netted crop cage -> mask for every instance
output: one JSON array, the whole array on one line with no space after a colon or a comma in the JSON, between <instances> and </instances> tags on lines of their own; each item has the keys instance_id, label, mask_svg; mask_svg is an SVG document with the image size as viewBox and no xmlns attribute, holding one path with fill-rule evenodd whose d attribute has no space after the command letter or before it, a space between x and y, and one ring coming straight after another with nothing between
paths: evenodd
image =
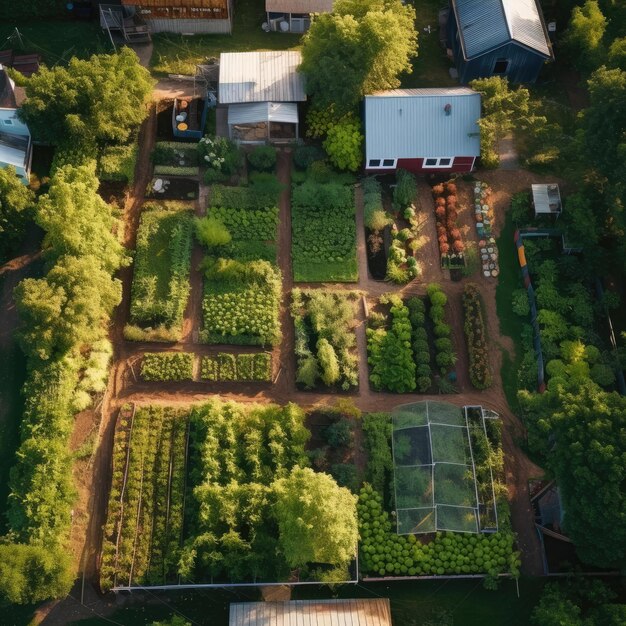
<instances>
[{"instance_id":1,"label":"netted crop cage","mask_svg":"<svg viewBox=\"0 0 626 626\"><path fill-rule=\"evenodd\" d=\"M392 413L392 439L397 530L398 534L412 534L429 533L442 530L473 533L497 530L497 519L492 480L488 486L478 484L470 434L469 420L480 419L480 427L484 430L484 420L487 416L480 407L467 407L461 408L445 402L423 401L398 407ZM488 510L494 513L481 520L481 512ZM482 410L478 413L470 411L477 408Z\"/></svg>"}]
</instances>

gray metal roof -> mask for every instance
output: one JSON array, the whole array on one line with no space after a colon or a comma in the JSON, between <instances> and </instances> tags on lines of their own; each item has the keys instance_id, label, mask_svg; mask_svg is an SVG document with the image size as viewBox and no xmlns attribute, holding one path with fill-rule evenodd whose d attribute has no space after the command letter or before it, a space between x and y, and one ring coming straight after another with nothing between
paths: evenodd
<instances>
[{"instance_id":1,"label":"gray metal roof","mask_svg":"<svg viewBox=\"0 0 626 626\"><path fill-rule=\"evenodd\" d=\"M531 184L533 201L536 214L560 214L562 208L559 188L557 184Z\"/></svg>"},{"instance_id":2,"label":"gray metal roof","mask_svg":"<svg viewBox=\"0 0 626 626\"><path fill-rule=\"evenodd\" d=\"M219 89L218 98L220 103L229 104L236 103L269 101L276 102L294 102L306 100L303 76L296 71L301 62L300 51L263 51L261 52L226 53L220 54Z\"/></svg>"},{"instance_id":3,"label":"gray metal roof","mask_svg":"<svg viewBox=\"0 0 626 626\"><path fill-rule=\"evenodd\" d=\"M298 113L297 104L293 103L282 103L261 102L257 103L232 104L228 108L228 125L264 122L275 122L298 123Z\"/></svg>"},{"instance_id":4,"label":"gray metal roof","mask_svg":"<svg viewBox=\"0 0 626 626\"><path fill-rule=\"evenodd\" d=\"M517 42L548 57L552 56L541 12L536 0L452 0L462 47L465 59L471 59L512 41Z\"/></svg>"},{"instance_id":5,"label":"gray metal roof","mask_svg":"<svg viewBox=\"0 0 626 626\"><path fill-rule=\"evenodd\" d=\"M392 626L389 599L385 598L371 599L319 600L308 601L302 600L283 602L263 602L231 603L230 608L229 626Z\"/></svg>"},{"instance_id":6,"label":"gray metal roof","mask_svg":"<svg viewBox=\"0 0 626 626\"><path fill-rule=\"evenodd\" d=\"M365 133L366 159L437 157L480 156L479 120L481 111L480 94L466 87L450 88L395 90L380 92L365 97ZM448 104L452 105L449 116L443 108Z\"/></svg>"}]
</instances>

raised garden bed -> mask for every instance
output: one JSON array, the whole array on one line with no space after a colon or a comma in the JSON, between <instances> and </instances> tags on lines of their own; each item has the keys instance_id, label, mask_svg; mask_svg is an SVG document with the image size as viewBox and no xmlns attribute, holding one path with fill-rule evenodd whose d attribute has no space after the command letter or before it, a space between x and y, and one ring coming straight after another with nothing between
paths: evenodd
<instances>
[{"instance_id":1,"label":"raised garden bed","mask_svg":"<svg viewBox=\"0 0 626 626\"><path fill-rule=\"evenodd\" d=\"M460 230L457 223L457 205L456 186L452 181L434 185L432 190L434 198L437 235L442 268L452 270L465 267L464 251L465 247L462 241ZM460 278L460 274L455 274L453 278Z\"/></svg>"},{"instance_id":2,"label":"raised garden bed","mask_svg":"<svg viewBox=\"0 0 626 626\"><path fill-rule=\"evenodd\" d=\"M199 184L197 180L184 177L164 177L154 176L146 190L146 197L151 198L165 200L193 200L198 197L199 189Z\"/></svg>"}]
</instances>

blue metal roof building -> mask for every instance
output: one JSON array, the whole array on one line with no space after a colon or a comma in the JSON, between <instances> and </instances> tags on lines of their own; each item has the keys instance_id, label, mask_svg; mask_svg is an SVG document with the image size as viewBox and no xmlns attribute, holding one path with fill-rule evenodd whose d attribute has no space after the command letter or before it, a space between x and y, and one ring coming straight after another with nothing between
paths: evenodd
<instances>
[{"instance_id":1,"label":"blue metal roof building","mask_svg":"<svg viewBox=\"0 0 626 626\"><path fill-rule=\"evenodd\" d=\"M505 76L512 82L535 82L545 61L554 57L538 0L450 0L450 9L447 28L448 47L452 50L461 82L466 83L474 79L496 75Z\"/></svg>"}]
</instances>

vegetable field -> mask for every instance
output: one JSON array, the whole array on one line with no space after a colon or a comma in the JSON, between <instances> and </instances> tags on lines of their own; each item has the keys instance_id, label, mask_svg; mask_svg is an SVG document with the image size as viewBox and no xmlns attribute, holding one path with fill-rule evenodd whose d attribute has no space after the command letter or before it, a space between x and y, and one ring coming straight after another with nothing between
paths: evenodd
<instances>
[{"instance_id":1,"label":"vegetable field","mask_svg":"<svg viewBox=\"0 0 626 626\"><path fill-rule=\"evenodd\" d=\"M163 584L175 580L180 553L183 518L187 421L184 416L172 409L157 407L143 407L134 412L126 408L122 411L115 437L113 457L113 476L103 543L100 585L104 591L116 585Z\"/></svg>"},{"instance_id":2,"label":"vegetable field","mask_svg":"<svg viewBox=\"0 0 626 626\"><path fill-rule=\"evenodd\" d=\"M145 353L142 360L141 371L141 377L146 381L174 381L191 380L193 376L193 366L194 354L175 352L173 353Z\"/></svg>"},{"instance_id":3,"label":"vegetable field","mask_svg":"<svg viewBox=\"0 0 626 626\"><path fill-rule=\"evenodd\" d=\"M294 321L296 335L295 348L297 363L296 379L298 384L308 389L320 386L337 387L347 391L358 386L358 357L355 350L356 342L354 330L359 294L355 292L336 292L323 290L301 290L296 288L292 292L291 314Z\"/></svg>"},{"instance_id":4,"label":"vegetable field","mask_svg":"<svg viewBox=\"0 0 626 626\"><path fill-rule=\"evenodd\" d=\"M192 223L191 212L188 206L180 203L168 203L161 205L145 205L138 232L132 291L130 324L125 328L126 339L134 340L175 341L180 339L183 317L190 289L189 279L191 259L192 235Z\"/></svg>"},{"instance_id":5,"label":"vegetable field","mask_svg":"<svg viewBox=\"0 0 626 626\"><path fill-rule=\"evenodd\" d=\"M243 354L220 353L214 356L205 356L201 362L201 379L213 382L270 382L272 378L272 358L271 353L261 352L257 353Z\"/></svg>"},{"instance_id":6,"label":"vegetable field","mask_svg":"<svg viewBox=\"0 0 626 626\"><path fill-rule=\"evenodd\" d=\"M335 183L321 184L309 181L294 187L292 195L292 228L293 234L292 249L294 280L298 282L355 282L358 278L356 251L356 231L353 193L352 188Z\"/></svg>"}]
</instances>

